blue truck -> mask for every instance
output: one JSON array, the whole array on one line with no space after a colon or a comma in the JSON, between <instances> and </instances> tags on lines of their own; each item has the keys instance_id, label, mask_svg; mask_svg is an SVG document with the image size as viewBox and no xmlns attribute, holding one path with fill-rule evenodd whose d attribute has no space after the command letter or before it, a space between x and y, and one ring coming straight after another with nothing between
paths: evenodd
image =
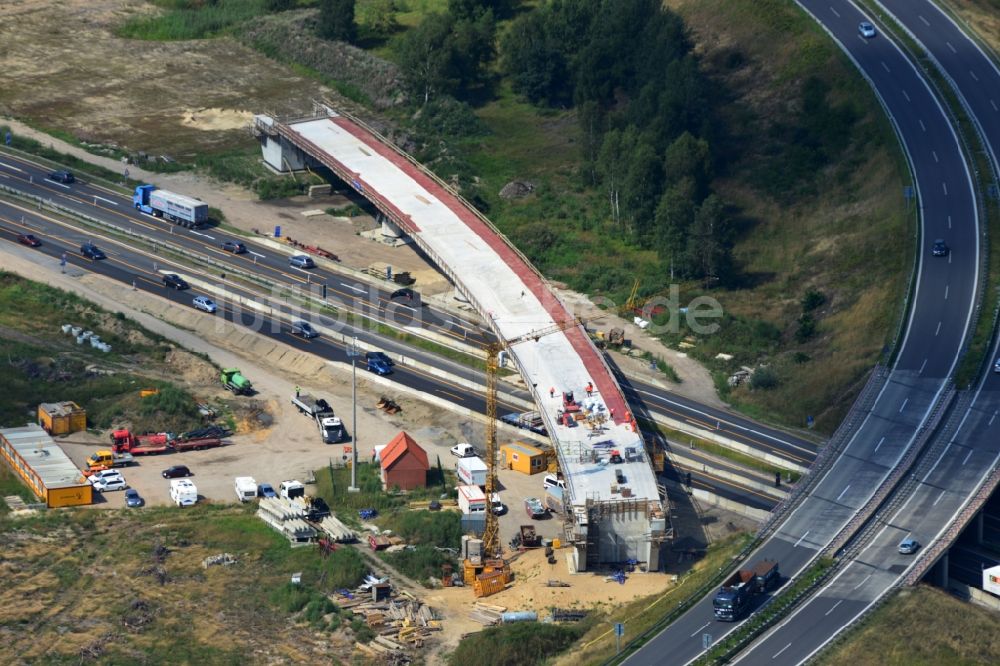
<instances>
[{"instance_id":1,"label":"blue truck","mask_svg":"<svg viewBox=\"0 0 1000 666\"><path fill-rule=\"evenodd\" d=\"M741 569L732 574L723 584L713 600L714 613L717 620L734 622L742 618L750 608L752 600L757 596L778 586L781 579L777 561L764 559L758 562L750 569Z\"/></svg>"},{"instance_id":2,"label":"blue truck","mask_svg":"<svg viewBox=\"0 0 1000 666\"><path fill-rule=\"evenodd\" d=\"M208 205L200 200L157 188L153 185L140 185L135 188L133 195L133 204L136 209L148 214L164 218L186 228L197 228L208 222Z\"/></svg>"}]
</instances>

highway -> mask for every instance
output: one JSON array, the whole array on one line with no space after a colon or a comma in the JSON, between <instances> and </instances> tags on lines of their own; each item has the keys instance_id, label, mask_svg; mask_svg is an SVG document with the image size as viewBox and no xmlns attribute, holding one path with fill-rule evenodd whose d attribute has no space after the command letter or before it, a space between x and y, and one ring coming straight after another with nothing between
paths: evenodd
<instances>
[{"instance_id":1,"label":"highway","mask_svg":"<svg viewBox=\"0 0 1000 666\"><path fill-rule=\"evenodd\" d=\"M195 252L212 255L215 261L244 270L258 271L273 282L298 286L320 278L342 285L342 289L328 289L329 303L337 308L363 312L396 325L422 325L438 333L447 332L472 344L483 341L483 334L475 324L424 306L416 317L405 306L385 308L390 293L346 275L319 268L303 280L304 271L288 268L286 256L246 239L248 254L236 255L218 249L218 240L230 237L214 229L186 230L132 209L130 200L111 190L79 181L69 186L46 179L47 170L13 155L0 157L0 183L58 203L90 217L101 218L122 227L135 229L148 237L161 238ZM201 291L195 289L178 294L164 288L159 275L167 269L234 291L249 299L259 297L233 280L223 280L215 272L168 264L168 260L111 240L96 242L110 256L106 262L93 262L79 255L80 243L93 238L93 232L58 223L52 216L37 215L29 206L10 204L0 209L0 236L12 242L18 233L31 232L44 241L40 252L57 257L64 251L73 262L186 304ZM644 382L633 381L625 385L626 394L637 414L651 411L806 466L815 457L816 444L732 414L697 403ZM481 373L342 320L332 322L314 313L303 313L303 318L358 338L393 355L409 357L440 368L457 377L483 385L485 381ZM412 368L393 374L393 380L481 413L485 411L481 393L435 378L407 375L417 371ZM708 471L697 472L697 483L726 499L766 510L775 502L738 480L714 476ZM311 344L310 350L334 360L345 360L343 346L331 340L311 343L290 335L286 330L272 332L297 345ZM505 384L501 393L531 401L528 392ZM241 316L256 320L255 327L271 330L270 323L262 327L260 318L245 312ZM501 410L522 411L519 406L501 403ZM225 317L234 317L232 305L224 308ZM219 301L214 293L205 294Z\"/></svg>"},{"instance_id":2,"label":"highway","mask_svg":"<svg viewBox=\"0 0 1000 666\"><path fill-rule=\"evenodd\" d=\"M896 584L914 563L914 557L897 553L896 546L905 535L915 537L925 548L942 537L946 529L960 516L967 500L1000 460L1000 374L988 372L983 378L969 407L952 417L960 422L954 434L946 429L939 436L940 454L932 450L918 464L919 482L905 496L903 506L882 523L874 539L817 595L799 609L793 617L742 656L741 663L772 663L779 650L783 661L797 663L810 657ZM982 135L995 170L1000 141L1000 70L948 16L926 0L880 0L880 4L924 47L949 80ZM954 577L971 585L982 586L980 563L996 563L969 547L960 545L949 553L949 566ZM1000 353L994 346L991 358L997 358Z\"/></svg>"},{"instance_id":3,"label":"highway","mask_svg":"<svg viewBox=\"0 0 1000 666\"><path fill-rule=\"evenodd\" d=\"M866 418L837 459L808 496L749 559L749 563L765 558L778 560L784 577L792 577L804 568L866 502L910 448L953 371L968 329L977 285L979 261L978 222L974 194L959 143L944 112L919 73L893 43L881 37L865 41L858 33L858 23L865 18L851 2L802 0L799 4L828 31L868 80L890 116L912 167L921 207L923 232L918 248L918 269L910 317L892 371ZM659 664L666 653L677 663L686 663L702 653L705 640L714 644L737 626L715 622L709 596L625 660L629 664ZM784 623L772 636L767 647L751 652L754 658L791 663L816 649L826 638L812 635L785 641L787 627ZM842 601L835 612L823 607L819 623L814 615L803 616L803 631L816 624L827 628L839 626L832 614L859 610L854 602ZM952 250L947 257L930 257L929 246L933 238L946 238ZM870 579L854 584L864 590Z\"/></svg>"}]
</instances>

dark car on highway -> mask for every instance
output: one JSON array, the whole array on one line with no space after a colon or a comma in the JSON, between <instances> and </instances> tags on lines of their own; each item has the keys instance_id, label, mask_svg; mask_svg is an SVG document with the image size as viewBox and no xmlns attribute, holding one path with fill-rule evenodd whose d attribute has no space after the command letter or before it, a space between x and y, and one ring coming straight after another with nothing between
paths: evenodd
<instances>
[{"instance_id":1,"label":"dark car on highway","mask_svg":"<svg viewBox=\"0 0 1000 666\"><path fill-rule=\"evenodd\" d=\"M162 477L170 479L188 477L192 475L188 467L183 465L176 465L170 467L162 472Z\"/></svg>"},{"instance_id":2,"label":"dark car on highway","mask_svg":"<svg viewBox=\"0 0 1000 666\"><path fill-rule=\"evenodd\" d=\"M932 249L932 256L945 256L949 253L949 249L946 243L943 239L937 239L933 242Z\"/></svg>"},{"instance_id":3,"label":"dark car on highway","mask_svg":"<svg viewBox=\"0 0 1000 666\"><path fill-rule=\"evenodd\" d=\"M189 289L189 284L182 278L178 274L165 274L162 279L165 286L178 290Z\"/></svg>"},{"instance_id":4,"label":"dark car on highway","mask_svg":"<svg viewBox=\"0 0 1000 666\"><path fill-rule=\"evenodd\" d=\"M41 241L36 238L33 234L21 234L17 236L17 240L19 243L33 247L38 247L42 245Z\"/></svg>"},{"instance_id":5,"label":"dark car on highway","mask_svg":"<svg viewBox=\"0 0 1000 666\"><path fill-rule=\"evenodd\" d=\"M49 174L48 178L59 183L68 184L75 182L75 178L71 171L64 170L59 170Z\"/></svg>"},{"instance_id":6,"label":"dark car on highway","mask_svg":"<svg viewBox=\"0 0 1000 666\"><path fill-rule=\"evenodd\" d=\"M291 328L291 334L299 336L308 339L317 338L319 334L309 323L302 321L297 321L292 323Z\"/></svg>"},{"instance_id":7,"label":"dark car on highway","mask_svg":"<svg viewBox=\"0 0 1000 666\"><path fill-rule=\"evenodd\" d=\"M83 244L80 249L82 255L93 260L102 260L107 258L104 252L94 244L89 242Z\"/></svg>"},{"instance_id":8,"label":"dark car on highway","mask_svg":"<svg viewBox=\"0 0 1000 666\"><path fill-rule=\"evenodd\" d=\"M390 367L395 365L394 361L383 352L379 351L370 351L365 353L366 361L376 361Z\"/></svg>"},{"instance_id":9,"label":"dark car on highway","mask_svg":"<svg viewBox=\"0 0 1000 666\"><path fill-rule=\"evenodd\" d=\"M235 254L242 254L247 252L246 246L242 242L231 241L226 241L221 244L221 248L225 251L234 253Z\"/></svg>"}]
</instances>

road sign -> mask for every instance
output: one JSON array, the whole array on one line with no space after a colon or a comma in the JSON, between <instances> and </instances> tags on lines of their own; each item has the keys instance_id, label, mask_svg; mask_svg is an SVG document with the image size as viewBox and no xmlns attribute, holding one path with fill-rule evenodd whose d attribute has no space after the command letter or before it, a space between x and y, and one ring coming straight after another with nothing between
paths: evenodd
<instances>
[{"instance_id":1,"label":"road sign","mask_svg":"<svg viewBox=\"0 0 1000 666\"><path fill-rule=\"evenodd\" d=\"M617 623L614 625L615 635L619 637L624 635L624 623Z\"/></svg>"},{"instance_id":2,"label":"road sign","mask_svg":"<svg viewBox=\"0 0 1000 666\"><path fill-rule=\"evenodd\" d=\"M12 133L8 130L5 135L5 144L9 147L12 143Z\"/></svg>"},{"instance_id":3,"label":"road sign","mask_svg":"<svg viewBox=\"0 0 1000 666\"><path fill-rule=\"evenodd\" d=\"M711 647L713 639L712 635L708 633L703 633L703 649L707 650Z\"/></svg>"}]
</instances>

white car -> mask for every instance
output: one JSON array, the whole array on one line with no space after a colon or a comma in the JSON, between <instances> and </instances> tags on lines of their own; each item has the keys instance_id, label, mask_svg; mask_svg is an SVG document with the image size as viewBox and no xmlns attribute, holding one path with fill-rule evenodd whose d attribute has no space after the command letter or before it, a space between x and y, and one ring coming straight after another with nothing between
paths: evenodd
<instances>
[{"instance_id":1,"label":"white car","mask_svg":"<svg viewBox=\"0 0 1000 666\"><path fill-rule=\"evenodd\" d=\"M127 486L125 478L117 470L105 470L95 474L90 477L90 482L96 491L100 492L122 490L126 490Z\"/></svg>"},{"instance_id":2,"label":"white car","mask_svg":"<svg viewBox=\"0 0 1000 666\"><path fill-rule=\"evenodd\" d=\"M546 474L543 480L543 488L548 489L557 487L562 489L566 488L565 480L554 474Z\"/></svg>"},{"instance_id":3,"label":"white car","mask_svg":"<svg viewBox=\"0 0 1000 666\"><path fill-rule=\"evenodd\" d=\"M451 454L459 458L474 457L476 453L473 447L467 443L461 443L454 446L450 449Z\"/></svg>"},{"instance_id":4,"label":"white car","mask_svg":"<svg viewBox=\"0 0 1000 666\"><path fill-rule=\"evenodd\" d=\"M994 373L1000 373L1000 358L997 358L995 362L993 369Z\"/></svg>"},{"instance_id":5,"label":"white car","mask_svg":"<svg viewBox=\"0 0 1000 666\"><path fill-rule=\"evenodd\" d=\"M859 25L859 33L863 38L868 39L874 38L876 35L876 31L874 27L870 22L866 21L862 21Z\"/></svg>"},{"instance_id":6,"label":"white car","mask_svg":"<svg viewBox=\"0 0 1000 666\"><path fill-rule=\"evenodd\" d=\"M198 296L193 299L192 304L194 308L210 313L215 313L217 310L217 305L209 298L205 296Z\"/></svg>"}]
</instances>

